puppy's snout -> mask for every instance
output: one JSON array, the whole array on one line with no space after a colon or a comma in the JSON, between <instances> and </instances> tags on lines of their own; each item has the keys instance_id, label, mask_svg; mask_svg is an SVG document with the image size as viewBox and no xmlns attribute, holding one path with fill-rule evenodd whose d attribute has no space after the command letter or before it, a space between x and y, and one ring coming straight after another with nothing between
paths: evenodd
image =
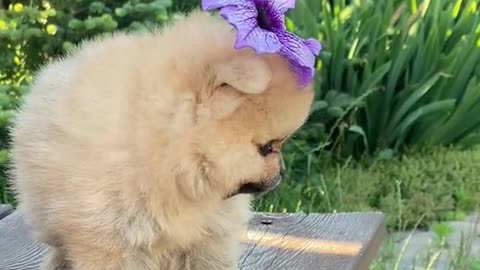
<instances>
[{"instance_id":1,"label":"puppy's snout","mask_svg":"<svg viewBox=\"0 0 480 270\"><path fill-rule=\"evenodd\" d=\"M283 175L279 174L278 175L272 178L259 182L252 182L246 183L241 186L240 187L237 193L238 194L257 194L266 193L274 189L279 185L282 180L282 176Z\"/></svg>"},{"instance_id":2,"label":"puppy's snout","mask_svg":"<svg viewBox=\"0 0 480 270\"><path fill-rule=\"evenodd\" d=\"M279 159L278 163L277 172L276 176L266 178L259 181L252 181L244 183L234 192L227 196L227 198L232 197L239 194L250 194L261 195L269 192L275 189L281 182L285 173L285 169L284 164L282 159Z\"/></svg>"}]
</instances>

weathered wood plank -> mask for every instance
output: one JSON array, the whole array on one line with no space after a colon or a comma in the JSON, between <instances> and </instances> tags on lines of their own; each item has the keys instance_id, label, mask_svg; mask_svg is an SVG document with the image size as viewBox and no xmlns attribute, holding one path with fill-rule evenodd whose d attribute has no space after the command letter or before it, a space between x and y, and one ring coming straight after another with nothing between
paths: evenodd
<instances>
[{"instance_id":1,"label":"weathered wood plank","mask_svg":"<svg viewBox=\"0 0 480 270\"><path fill-rule=\"evenodd\" d=\"M35 270L39 269L39 264L46 250L46 246L33 240L30 234L29 228L25 225L24 220L20 212L14 212L0 221L0 269L5 270Z\"/></svg>"},{"instance_id":2,"label":"weathered wood plank","mask_svg":"<svg viewBox=\"0 0 480 270\"><path fill-rule=\"evenodd\" d=\"M0 204L0 220L7 216L7 215L11 214L12 210L12 207L9 205L4 204Z\"/></svg>"},{"instance_id":3,"label":"weathered wood plank","mask_svg":"<svg viewBox=\"0 0 480 270\"><path fill-rule=\"evenodd\" d=\"M366 270L371 261L375 256L385 233L383 215L375 213L349 213L347 214L282 215L266 215L258 214L251 222L248 230L243 239L244 251L240 261L239 270L282 269L296 270L305 269L352 270ZM32 240L29 230L19 212L15 212L0 221L0 270L37 270L40 262L46 251L45 245Z\"/></svg>"},{"instance_id":4,"label":"weathered wood plank","mask_svg":"<svg viewBox=\"0 0 480 270\"><path fill-rule=\"evenodd\" d=\"M261 269L286 269L293 270L297 269L354 270L366 270L375 257L386 234L383 215L379 213L340 213L342 214L308 215L279 215L275 216L259 215L252 220L244 242L249 243L241 259L240 269L246 270Z\"/></svg>"}]
</instances>

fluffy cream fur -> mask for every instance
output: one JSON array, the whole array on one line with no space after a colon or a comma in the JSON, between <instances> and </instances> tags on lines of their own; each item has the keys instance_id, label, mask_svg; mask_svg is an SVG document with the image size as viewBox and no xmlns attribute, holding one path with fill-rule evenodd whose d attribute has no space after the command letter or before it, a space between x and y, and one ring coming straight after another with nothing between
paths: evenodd
<instances>
[{"instance_id":1,"label":"fluffy cream fur","mask_svg":"<svg viewBox=\"0 0 480 270\"><path fill-rule=\"evenodd\" d=\"M32 91L18 114L12 131L13 143L12 183L23 211L37 238L51 246L42 269L107 270L187 269L206 270L235 269L239 253L239 238L249 218L250 194L236 194L242 185L250 184L274 188L280 172L280 146L305 122L313 97L312 86L300 91L285 61L278 55L257 55L251 50L234 51L235 32L229 24L217 17L196 11L157 32L130 34L120 33L87 42L77 51L42 68L33 84ZM274 140L272 153L266 156L259 155L258 146Z\"/></svg>"}]
</instances>

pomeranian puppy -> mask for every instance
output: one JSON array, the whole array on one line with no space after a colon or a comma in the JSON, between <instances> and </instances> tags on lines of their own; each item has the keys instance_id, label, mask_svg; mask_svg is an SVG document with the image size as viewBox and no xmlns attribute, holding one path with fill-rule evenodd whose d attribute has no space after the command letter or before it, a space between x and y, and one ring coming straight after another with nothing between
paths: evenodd
<instances>
[{"instance_id":1,"label":"pomeranian puppy","mask_svg":"<svg viewBox=\"0 0 480 270\"><path fill-rule=\"evenodd\" d=\"M31 90L12 127L13 158L11 172L12 186L36 239L49 245L48 253L42 263L42 270L72 269L77 270L168 270L172 269L215 270L235 269L240 252L240 237L248 224L251 195L268 192L282 180L281 146L307 119L314 94L311 86L299 90L296 79L285 60L279 55L257 55L251 49L234 50L235 30L218 16L195 11L159 31L132 34L120 33L86 42L77 51L42 68L36 77Z\"/></svg>"}]
</instances>

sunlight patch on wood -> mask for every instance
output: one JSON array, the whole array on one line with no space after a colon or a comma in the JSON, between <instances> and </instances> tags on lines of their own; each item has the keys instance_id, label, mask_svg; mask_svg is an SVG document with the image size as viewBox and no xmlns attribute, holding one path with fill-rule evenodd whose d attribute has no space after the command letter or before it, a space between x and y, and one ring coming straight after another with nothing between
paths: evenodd
<instances>
[{"instance_id":1,"label":"sunlight patch on wood","mask_svg":"<svg viewBox=\"0 0 480 270\"><path fill-rule=\"evenodd\" d=\"M251 244L255 244L258 246L283 249L300 252L304 252L328 255L350 256L353 257L359 255L362 247L361 243L355 242L350 242L328 241L313 239L303 238L267 233L259 231L249 231L242 236L242 242Z\"/></svg>"}]
</instances>

